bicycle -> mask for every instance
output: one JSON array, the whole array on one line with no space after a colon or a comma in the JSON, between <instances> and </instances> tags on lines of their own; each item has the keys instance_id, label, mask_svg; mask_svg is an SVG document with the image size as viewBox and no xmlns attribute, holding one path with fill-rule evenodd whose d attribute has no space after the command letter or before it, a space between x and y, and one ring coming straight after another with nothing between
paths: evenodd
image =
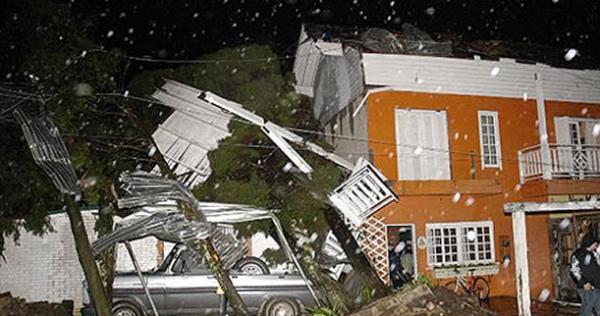
<instances>
[{"instance_id":1,"label":"bicycle","mask_svg":"<svg viewBox=\"0 0 600 316\"><path fill-rule=\"evenodd\" d=\"M480 304L488 301L490 292L490 287L488 281L483 278L479 276L473 276L475 269L469 269L469 277L465 279L460 272L459 268L455 268L454 271L456 276L454 280L447 283L445 287L451 290L457 294L462 296L466 293L472 295L477 296Z\"/></svg>"}]
</instances>

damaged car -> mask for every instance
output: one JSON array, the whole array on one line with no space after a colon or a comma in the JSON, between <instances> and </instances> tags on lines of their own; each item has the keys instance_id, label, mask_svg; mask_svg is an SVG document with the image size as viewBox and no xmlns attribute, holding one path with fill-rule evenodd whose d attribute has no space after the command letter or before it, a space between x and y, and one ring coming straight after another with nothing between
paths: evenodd
<instances>
[{"instance_id":1,"label":"damaged car","mask_svg":"<svg viewBox=\"0 0 600 316\"><path fill-rule=\"evenodd\" d=\"M146 283L159 315L219 315L224 298L215 278L205 265L192 259L192 255L185 245L179 244L174 247L160 267L152 271L142 274ZM247 306L250 313L262 315L299 315L307 308L314 307L315 303L306 283L297 270L290 266L285 273L271 274L268 267L261 259L254 257L244 257L229 271L232 281ZM113 288L113 316L132 316L153 315L152 306L137 275L133 272L120 274L115 277ZM96 315L88 299L82 311L83 316Z\"/></svg>"}]
</instances>

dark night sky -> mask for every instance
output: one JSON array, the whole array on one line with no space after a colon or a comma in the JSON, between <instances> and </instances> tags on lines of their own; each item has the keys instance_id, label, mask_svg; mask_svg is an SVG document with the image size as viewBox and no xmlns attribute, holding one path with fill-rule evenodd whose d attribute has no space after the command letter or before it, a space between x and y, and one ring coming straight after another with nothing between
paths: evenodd
<instances>
[{"instance_id":1,"label":"dark night sky","mask_svg":"<svg viewBox=\"0 0 600 316\"><path fill-rule=\"evenodd\" d=\"M600 54L595 45L600 42L600 0L554 0L532 1L504 0L489 1L477 0L335 0L327 1L285 0L281 1L261 0L250 1L238 0L204 1L134 1L112 0L104 1L76 0L72 2L75 10L96 21L98 28L98 40L109 46L117 46L127 49L130 54L169 57L195 57L202 53L213 51L221 47L246 42L269 43L280 53L288 49L292 54L301 22L310 22L346 26L371 26L399 29L403 22L413 23L429 33L453 33L467 40L482 39L500 39L548 44L560 50L576 48L582 52ZM114 35L106 37L112 29Z\"/></svg>"},{"instance_id":2,"label":"dark night sky","mask_svg":"<svg viewBox=\"0 0 600 316\"><path fill-rule=\"evenodd\" d=\"M309 22L343 26L380 27L399 30L404 22L411 23L432 34L449 33L466 40L483 40L496 39L545 44L561 52L575 47L581 55L600 56L600 0L594 0L417 0L323 0L319 1L297 0L231 0L209 1L205 0L187 1L163 0L128 1L122 0L61 0L70 5L75 13L94 24L96 28L95 40L102 45L124 49L130 55L163 58L194 58L217 49L242 43L270 44L278 54L293 54L301 22Z\"/></svg>"}]
</instances>

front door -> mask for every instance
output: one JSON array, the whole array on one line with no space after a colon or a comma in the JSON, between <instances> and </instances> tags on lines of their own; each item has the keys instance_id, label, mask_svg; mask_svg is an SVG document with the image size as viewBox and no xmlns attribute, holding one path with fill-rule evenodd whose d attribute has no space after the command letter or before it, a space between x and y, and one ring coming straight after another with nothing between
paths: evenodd
<instances>
[{"instance_id":1,"label":"front door","mask_svg":"<svg viewBox=\"0 0 600 316\"><path fill-rule=\"evenodd\" d=\"M570 269L570 258L577 246L576 239L576 234L573 222L573 218L570 217L566 218L558 218L550 219L550 238L552 265L554 297L566 301L578 301L575 282L571 276Z\"/></svg>"},{"instance_id":2,"label":"front door","mask_svg":"<svg viewBox=\"0 0 600 316\"><path fill-rule=\"evenodd\" d=\"M415 232L414 225L387 225L387 231L390 279L395 287L400 287L405 283L410 281L417 276L416 261Z\"/></svg>"},{"instance_id":3,"label":"front door","mask_svg":"<svg viewBox=\"0 0 600 316\"><path fill-rule=\"evenodd\" d=\"M571 255L577 249L582 238L587 234L592 234L598 238L600 231L600 214L585 214L581 215L575 214L562 218L551 218L549 221L551 253L552 266L554 290L554 296L560 300L576 302L579 300L576 290L576 285L570 272Z\"/></svg>"}]
</instances>

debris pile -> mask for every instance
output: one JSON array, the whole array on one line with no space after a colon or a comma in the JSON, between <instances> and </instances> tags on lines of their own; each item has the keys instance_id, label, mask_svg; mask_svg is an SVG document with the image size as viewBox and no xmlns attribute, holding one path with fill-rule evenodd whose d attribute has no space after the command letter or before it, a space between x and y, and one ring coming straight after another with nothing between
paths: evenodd
<instances>
[{"instance_id":1,"label":"debris pile","mask_svg":"<svg viewBox=\"0 0 600 316\"><path fill-rule=\"evenodd\" d=\"M35 302L27 303L24 298L13 297L10 292L0 293L0 315L21 316L73 316L73 301L62 301L62 303L50 303L46 301Z\"/></svg>"},{"instance_id":2,"label":"debris pile","mask_svg":"<svg viewBox=\"0 0 600 316\"><path fill-rule=\"evenodd\" d=\"M395 315L418 316L449 315L471 315L475 316L484 315L495 315L495 313L485 308L480 306L476 297L468 296L459 296L452 291L442 287L438 287L431 289L423 284L416 287L404 289L397 293L378 300L364 307L351 316L370 316Z\"/></svg>"}]
</instances>

